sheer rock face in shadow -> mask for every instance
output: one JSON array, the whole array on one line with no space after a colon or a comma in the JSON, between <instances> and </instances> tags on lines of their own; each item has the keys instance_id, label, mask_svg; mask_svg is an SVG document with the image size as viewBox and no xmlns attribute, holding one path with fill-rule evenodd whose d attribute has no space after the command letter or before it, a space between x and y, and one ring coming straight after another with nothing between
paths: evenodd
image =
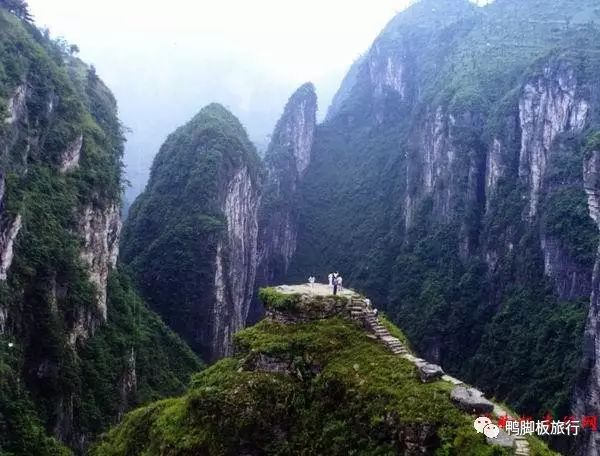
<instances>
[{"instance_id":1,"label":"sheer rock face in shadow","mask_svg":"<svg viewBox=\"0 0 600 456\"><path fill-rule=\"evenodd\" d=\"M298 188L310 164L316 124L317 99L314 86L308 82L302 86L291 96L275 129L265 156L266 178L263 201L260 210L257 286L271 285L282 280L286 275L291 259L295 252L298 232L297 207Z\"/></svg>"},{"instance_id":2,"label":"sheer rock face in shadow","mask_svg":"<svg viewBox=\"0 0 600 456\"><path fill-rule=\"evenodd\" d=\"M600 328L599 324L600 314L600 248L599 248L593 274L591 298L584 336L583 357L581 371L573 397L573 412L578 416L600 416ZM588 199L588 204L590 215L600 230L600 150L592 150L583 167L585 189ZM579 440L578 454L587 455L594 455L600 453L600 439L597 432L586 432Z\"/></svg>"}]
</instances>

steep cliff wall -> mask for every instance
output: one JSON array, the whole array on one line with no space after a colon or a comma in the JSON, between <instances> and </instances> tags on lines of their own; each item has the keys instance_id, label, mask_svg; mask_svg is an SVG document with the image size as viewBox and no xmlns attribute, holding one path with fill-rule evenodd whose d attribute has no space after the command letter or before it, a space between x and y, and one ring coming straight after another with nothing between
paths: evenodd
<instances>
[{"instance_id":1,"label":"steep cliff wall","mask_svg":"<svg viewBox=\"0 0 600 456\"><path fill-rule=\"evenodd\" d=\"M586 136L599 125L598 44L600 16L591 1L549 1L542 12L533 1L498 0L481 9L464 0L420 1L393 19L365 55L355 63L336 97L325 122L316 129L311 162L299 189L299 234L287 281L303 279L314 267L341 269L346 280L369 294L392 315L424 355L513 404L519 411L536 415L549 409L562 416L570 411L569 396L577 376L599 233L588 212L582 169Z\"/></svg>"},{"instance_id":2,"label":"steep cliff wall","mask_svg":"<svg viewBox=\"0 0 600 456\"><path fill-rule=\"evenodd\" d=\"M124 232L122 251L123 259L132 266L142 290L154 309L206 359L212 360L232 352L231 336L245 324L254 287L257 263L258 212L261 183L261 163L243 128L235 117L221 106L213 104L206 107L191 121L170 135L155 159L147 189L133 205Z\"/></svg>"},{"instance_id":3,"label":"steep cliff wall","mask_svg":"<svg viewBox=\"0 0 600 456\"><path fill-rule=\"evenodd\" d=\"M90 441L131 407L154 397L180 392L190 373L200 367L193 354L149 312L116 269L120 226L121 163L123 140L115 99L93 70L73 55L63 41L54 42L29 23L7 12L0 2L0 371L0 453L47 455L68 454L64 444L82 453ZM155 344L152 363L143 344ZM167 353L179 361L166 361Z\"/></svg>"},{"instance_id":4,"label":"steep cliff wall","mask_svg":"<svg viewBox=\"0 0 600 456\"><path fill-rule=\"evenodd\" d=\"M590 305L585 328L582 367L573 398L573 412L584 416L597 416L600 412L600 330L598 323L600 316L600 246L599 248L593 272ZM584 179L590 215L600 230L600 133L590 137L587 146L587 152L584 163L583 170ZM586 434L581 440L577 449L577 454L588 455L598 454L600 450L600 442L597 437L597 433Z\"/></svg>"},{"instance_id":5,"label":"steep cliff wall","mask_svg":"<svg viewBox=\"0 0 600 456\"><path fill-rule=\"evenodd\" d=\"M298 187L310 163L316 123L317 100L313 84L305 84L291 96L273 133L270 144L265 156L266 178L263 200L260 211L259 250L257 284L262 285L276 283L282 279L287 272L292 257L295 252L298 232L297 211L297 197Z\"/></svg>"}]
</instances>

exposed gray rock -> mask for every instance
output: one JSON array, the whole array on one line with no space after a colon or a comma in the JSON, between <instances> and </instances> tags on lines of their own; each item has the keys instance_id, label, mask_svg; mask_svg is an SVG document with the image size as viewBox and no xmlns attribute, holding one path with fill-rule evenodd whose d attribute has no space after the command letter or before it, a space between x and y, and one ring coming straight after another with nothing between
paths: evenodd
<instances>
[{"instance_id":1,"label":"exposed gray rock","mask_svg":"<svg viewBox=\"0 0 600 456\"><path fill-rule=\"evenodd\" d=\"M8 315L7 310L1 307L0 308L0 335L1 335L5 334L6 330L6 322Z\"/></svg>"},{"instance_id":2,"label":"exposed gray rock","mask_svg":"<svg viewBox=\"0 0 600 456\"><path fill-rule=\"evenodd\" d=\"M497 438L492 438L486 437L487 444L499 446L506 448L513 448L515 445L514 437L511 436L502 429L500 429L500 432Z\"/></svg>"},{"instance_id":3,"label":"exposed gray rock","mask_svg":"<svg viewBox=\"0 0 600 456\"><path fill-rule=\"evenodd\" d=\"M0 231L0 280L6 280L8 271L12 263L14 256L14 242L22 226L22 218L19 213L14 219L14 220L3 223L4 227Z\"/></svg>"},{"instance_id":4,"label":"exposed gray rock","mask_svg":"<svg viewBox=\"0 0 600 456\"><path fill-rule=\"evenodd\" d=\"M493 403L486 399L480 391L476 389L464 386L456 386L451 392L451 400L456 404L458 408L470 413L483 414L492 412L494 407Z\"/></svg>"},{"instance_id":5,"label":"exposed gray rock","mask_svg":"<svg viewBox=\"0 0 600 456\"><path fill-rule=\"evenodd\" d=\"M544 271L547 276L553 279L557 295L562 299L575 299L585 296L589 296L591 288L592 271L580 265L570 257L569 253L564 249L559 241L542 232L541 241L541 247L544 258Z\"/></svg>"},{"instance_id":6,"label":"exposed gray rock","mask_svg":"<svg viewBox=\"0 0 600 456\"><path fill-rule=\"evenodd\" d=\"M219 241L216 254L214 287L215 293L215 304L212 309L213 315L212 325L214 354L219 357L229 355L233 352L232 340L233 334L244 327L248 314L254 290L257 262L258 218L258 208L260 201L259 190L251 178L249 168L245 166L237 171L228 185L226 195L222 202L222 210L227 219L227 236Z\"/></svg>"},{"instance_id":7,"label":"exposed gray rock","mask_svg":"<svg viewBox=\"0 0 600 456\"><path fill-rule=\"evenodd\" d=\"M523 88L521 97L519 101L519 112L521 135L521 147L519 161L519 176L529 187L529 218L534 217L537 213L540 194L552 145L558 134L569 131L574 132L581 132L586 125L589 109L589 104L577 91L578 86L575 72L571 66L565 63L556 65L548 65L540 75L530 80Z\"/></svg>"},{"instance_id":8,"label":"exposed gray rock","mask_svg":"<svg viewBox=\"0 0 600 456\"><path fill-rule=\"evenodd\" d=\"M82 260L89 268L90 280L98 289L97 309L103 321L107 318L106 298L106 289L109 270L116 265L118 253L118 245L121 227L120 211L118 205L114 204L106 208L100 208L89 206L85 207L79 219L79 234L83 242L81 253ZM86 327L76 324L75 332L83 334L87 332Z\"/></svg>"},{"instance_id":9,"label":"exposed gray rock","mask_svg":"<svg viewBox=\"0 0 600 456\"><path fill-rule=\"evenodd\" d=\"M267 169L267 178L265 189L264 205L261 209L259 244L259 269L257 280L259 286L273 284L283 278L287 272L292 257L296 250L297 232L297 209L294 204L298 187L310 163L316 125L317 100L313 84L304 84L290 98L272 136L271 142L265 156L265 162Z\"/></svg>"},{"instance_id":10,"label":"exposed gray rock","mask_svg":"<svg viewBox=\"0 0 600 456\"><path fill-rule=\"evenodd\" d=\"M15 123L24 116L26 109L27 86L23 84L17 87L13 96L9 99L8 106L8 117L4 119L5 123L10 125Z\"/></svg>"},{"instance_id":11,"label":"exposed gray rock","mask_svg":"<svg viewBox=\"0 0 600 456\"><path fill-rule=\"evenodd\" d=\"M61 172L67 172L77 168L79 165L80 156L83 143L83 135L80 135L71 142L61 156L60 167Z\"/></svg>"},{"instance_id":12,"label":"exposed gray rock","mask_svg":"<svg viewBox=\"0 0 600 456\"><path fill-rule=\"evenodd\" d=\"M426 363L419 366L418 369L419 376L422 382L426 383L435 381L441 378L444 374L443 369L439 365L428 363Z\"/></svg>"}]
</instances>

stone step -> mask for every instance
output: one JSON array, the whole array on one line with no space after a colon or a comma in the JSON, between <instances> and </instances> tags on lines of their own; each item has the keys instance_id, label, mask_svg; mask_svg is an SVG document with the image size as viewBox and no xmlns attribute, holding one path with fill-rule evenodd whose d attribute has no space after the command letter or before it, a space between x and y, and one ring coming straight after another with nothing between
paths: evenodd
<instances>
[{"instance_id":1,"label":"stone step","mask_svg":"<svg viewBox=\"0 0 600 456\"><path fill-rule=\"evenodd\" d=\"M463 383L462 381L448 375L444 375L443 377L442 375L442 380L449 382L455 385L462 385Z\"/></svg>"}]
</instances>

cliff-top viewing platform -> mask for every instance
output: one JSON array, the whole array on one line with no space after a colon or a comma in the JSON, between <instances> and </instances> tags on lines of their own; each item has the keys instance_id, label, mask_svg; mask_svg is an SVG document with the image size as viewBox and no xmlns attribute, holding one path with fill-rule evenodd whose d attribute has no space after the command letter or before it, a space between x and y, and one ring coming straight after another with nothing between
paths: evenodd
<instances>
[{"instance_id":1,"label":"cliff-top viewing platform","mask_svg":"<svg viewBox=\"0 0 600 456\"><path fill-rule=\"evenodd\" d=\"M326 284L314 283L312 286L307 283L306 284L290 285L282 285L273 287L274 290L283 294L297 294L319 296L329 296L333 295L332 287ZM337 296L348 297L359 297L358 293L348 288L341 288L343 289L338 289Z\"/></svg>"}]
</instances>

